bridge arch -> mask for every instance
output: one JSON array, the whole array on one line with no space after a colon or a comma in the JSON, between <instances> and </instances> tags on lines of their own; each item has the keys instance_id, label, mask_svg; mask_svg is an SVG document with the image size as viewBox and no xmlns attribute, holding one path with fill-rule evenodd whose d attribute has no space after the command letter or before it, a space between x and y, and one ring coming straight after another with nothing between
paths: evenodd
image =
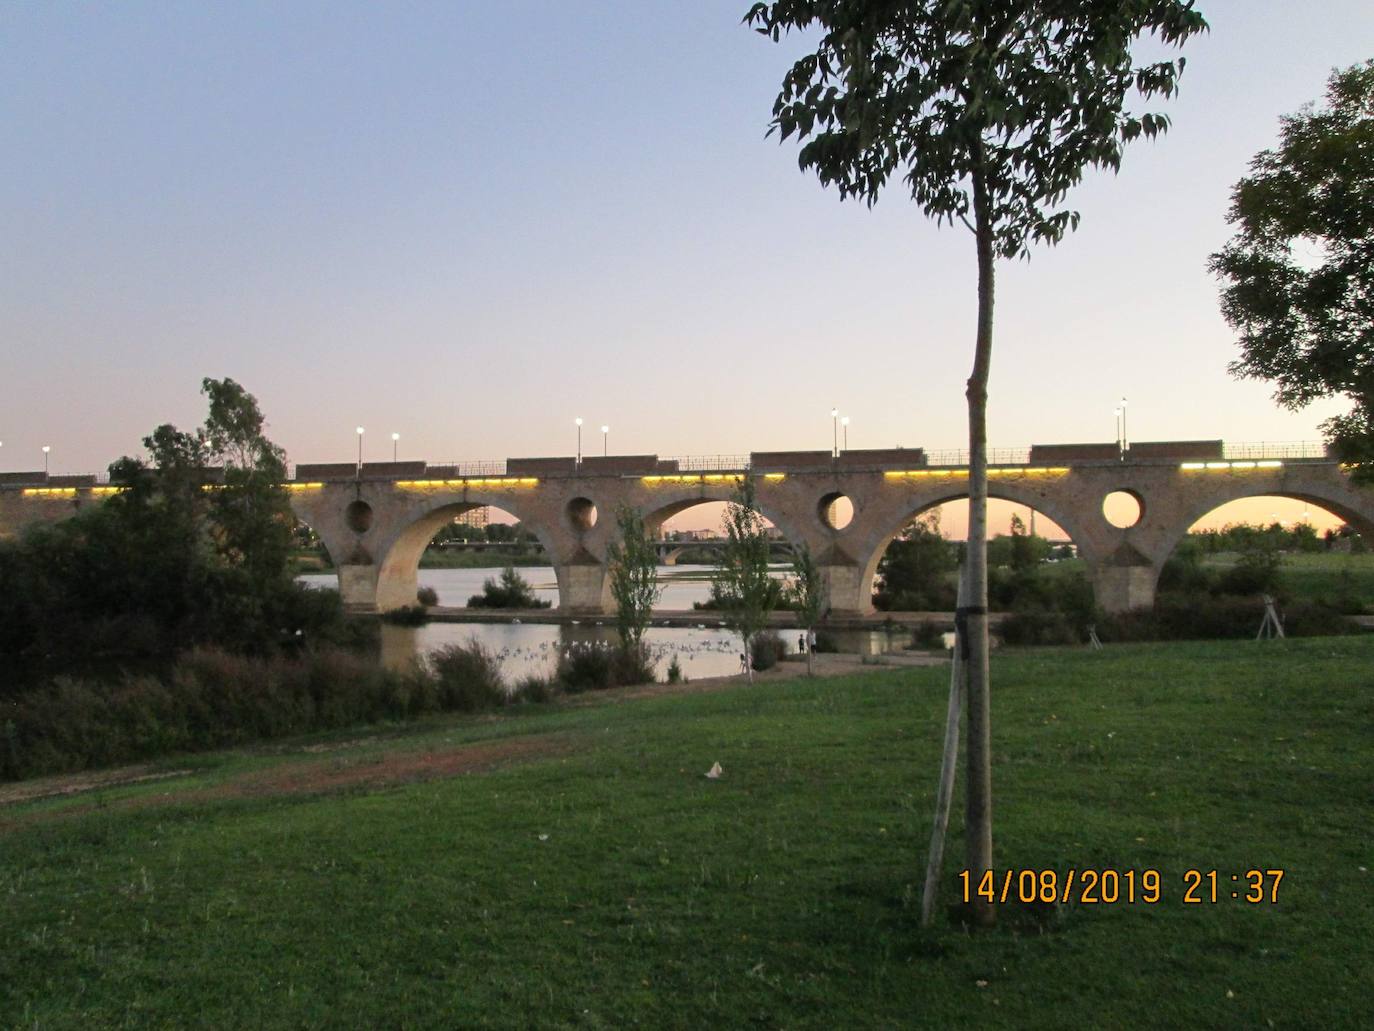
<instances>
[{"instance_id":1,"label":"bridge arch","mask_svg":"<svg viewBox=\"0 0 1374 1031\"><path fill-rule=\"evenodd\" d=\"M906 493L884 506L876 516L867 520L852 543L858 563L857 596L853 602L860 612L869 613L873 611L872 599L879 566L889 546L914 519L949 502L967 500L969 496L967 481L962 480L935 484ZM1062 529L1074 543L1082 557L1091 564L1098 558L1096 540L1091 531L1090 515L1062 501L1059 494L1045 490L1043 483L994 478L989 480L989 498L1028 508L1045 516ZM855 523L865 514L856 511Z\"/></svg>"},{"instance_id":2,"label":"bridge arch","mask_svg":"<svg viewBox=\"0 0 1374 1031\"><path fill-rule=\"evenodd\" d=\"M382 612L416 604L419 562L437 532L456 517L482 507L495 508L513 515L524 529L535 535L549 556L558 577L561 599L565 587L561 566L555 558L553 529L527 517L516 500L504 495L487 497L470 494L462 499L434 497L428 505L417 505L410 518L393 535L378 564L377 585L377 607Z\"/></svg>"},{"instance_id":3,"label":"bridge arch","mask_svg":"<svg viewBox=\"0 0 1374 1031\"><path fill-rule=\"evenodd\" d=\"M1374 495L1352 496L1352 490L1324 490L1310 486L1298 489L1285 489L1258 485L1249 489L1236 485L1222 485L1218 490L1200 493L1182 512L1178 520L1170 525L1168 532L1162 535L1156 558L1156 578L1163 565L1195 525L1216 510L1234 502L1269 497L1291 499L1321 509L1343 520L1368 540L1374 540Z\"/></svg>"}]
</instances>

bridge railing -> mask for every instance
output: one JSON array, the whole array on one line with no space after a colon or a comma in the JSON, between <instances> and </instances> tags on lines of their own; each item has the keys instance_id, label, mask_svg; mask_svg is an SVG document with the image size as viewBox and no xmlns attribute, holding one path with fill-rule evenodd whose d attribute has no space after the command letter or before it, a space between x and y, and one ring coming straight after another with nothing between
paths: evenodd
<instances>
[{"instance_id":1,"label":"bridge railing","mask_svg":"<svg viewBox=\"0 0 1374 1031\"><path fill-rule=\"evenodd\" d=\"M1023 448L989 448L987 452L988 465L1024 465L1030 462L1030 447ZM969 453L966 448L926 451L926 463L931 466L943 466L966 467L969 463Z\"/></svg>"},{"instance_id":2,"label":"bridge railing","mask_svg":"<svg viewBox=\"0 0 1374 1031\"><path fill-rule=\"evenodd\" d=\"M1319 441L1269 442L1225 443L1224 448L1224 458L1228 460L1286 459L1316 459L1328 457L1325 444Z\"/></svg>"},{"instance_id":3,"label":"bridge railing","mask_svg":"<svg viewBox=\"0 0 1374 1031\"><path fill-rule=\"evenodd\" d=\"M504 476L506 472L506 459L459 459L457 460L442 460L432 461L426 460L426 465L433 468L454 469L454 477Z\"/></svg>"},{"instance_id":4,"label":"bridge railing","mask_svg":"<svg viewBox=\"0 0 1374 1031\"><path fill-rule=\"evenodd\" d=\"M674 456L664 456L665 460L677 462L679 470L683 472L706 472L747 470L750 464L749 454L722 455Z\"/></svg>"}]
</instances>

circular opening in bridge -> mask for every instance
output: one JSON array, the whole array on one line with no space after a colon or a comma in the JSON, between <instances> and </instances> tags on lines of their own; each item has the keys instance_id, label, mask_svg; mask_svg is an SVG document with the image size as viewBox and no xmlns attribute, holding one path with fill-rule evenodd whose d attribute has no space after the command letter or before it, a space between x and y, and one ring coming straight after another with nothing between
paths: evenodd
<instances>
[{"instance_id":1,"label":"circular opening in bridge","mask_svg":"<svg viewBox=\"0 0 1374 1031\"><path fill-rule=\"evenodd\" d=\"M1141 521L1144 513L1143 501L1134 492L1120 490L1108 494L1104 499L1102 506L1103 515L1112 526L1123 529L1134 527Z\"/></svg>"},{"instance_id":2,"label":"circular opening in bridge","mask_svg":"<svg viewBox=\"0 0 1374 1031\"><path fill-rule=\"evenodd\" d=\"M589 530L596 525L598 514L596 506L591 500L583 497L578 497L570 501L567 506L567 514L569 522L575 531L582 532Z\"/></svg>"},{"instance_id":3,"label":"circular opening in bridge","mask_svg":"<svg viewBox=\"0 0 1374 1031\"><path fill-rule=\"evenodd\" d=\"M822 523L829 528L835 530L842 530L850 524L854 516L854 507L852 502L845 494L834 492L821 497L818 506L818 514Z\"/></svg>"},{"instance_id":4,"label":"circular opening in bridge","mask_svg":"<svg viewBox=\"0 0 1374 1031\"><path fill-rule=\"evenodd\" d=\"M345 519L348 526L355 532L361 534L366 532L371 527L373 520L373 510L365 501L356 500L347 506L345 513Z\"/></svg>"}]
</instances>

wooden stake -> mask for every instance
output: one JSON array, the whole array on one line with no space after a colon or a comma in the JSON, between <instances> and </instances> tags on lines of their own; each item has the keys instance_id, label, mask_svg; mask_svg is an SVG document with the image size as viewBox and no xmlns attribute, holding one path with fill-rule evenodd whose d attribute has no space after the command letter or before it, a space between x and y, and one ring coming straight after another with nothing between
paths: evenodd
<instances>
[{"instance_id":1,"label":"wooden stake","mask_svg":"<svg viewBox=\"0 0 1374 1031\"><path fill-rule=\"evenodd\" d=\"M932 921L937 898L943 862L943 852L957 768L961 717L967 669L963 654L966 643L960 623L956 621L955 639L951 667L950 691L944 740L944 748L935 813L922 900L921 926L929 926ZM966 584L965 569L961 569L958 585L956 607L962 607L966 598Z\"/></svg>"}]
</instances>

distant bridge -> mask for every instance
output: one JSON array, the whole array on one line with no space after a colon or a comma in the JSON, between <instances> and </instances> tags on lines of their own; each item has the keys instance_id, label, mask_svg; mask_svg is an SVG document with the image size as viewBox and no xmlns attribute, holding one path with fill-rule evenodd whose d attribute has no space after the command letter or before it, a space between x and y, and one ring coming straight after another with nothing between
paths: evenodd
<instances>
[{"instance_id":1,"label":"distant bridge","mask_svg":"<svg viewBox=\"0 0 1374 1031\"><path fill-rule=\"evenodd\" d=\"M336 568L343 600L355 611L384 611L415 603L420 557L438 529L465 511L489 504L511 513L538 539L556 573L562 612L611 612L606 553L615 533L614 513L621 504L637 509L653 534L671 517L699 503L729 501L740 477L756 479L758 508L793 546L807 544L823 572L829 610L840 617L869 615L876 568L889 542L923 511L968 496L966 455L895 449L841 452L767 452L701 464L651 455L514 459L478 468L418 463L298 465L290 488L293 511L318 533ZM1110 612L1151 605L1162 565L1191 526L1213 509L1241 498L1269 495L1292 497L1326 509L1374 538L1374 493L1355 487L1337 461L1310 447L1224 444L1218 440L1136 443L1123 453L1113 444L1040 445L1017 453L990 451L989 496L1031 507L1049 517L1069 535L1087 565L1098 603ZM11 473L0 475L0 532L13 532L27 523L61 518L116 489L85 479ZM1113 492L1127 492L1141 505L1141 519L1126 530L1112 525L1103 514L1103 500ZM836 527L833 508L842 497L853 503L853 520ZM672 542L693 548L710 542Z\"/></svg>"}]
</instances>

